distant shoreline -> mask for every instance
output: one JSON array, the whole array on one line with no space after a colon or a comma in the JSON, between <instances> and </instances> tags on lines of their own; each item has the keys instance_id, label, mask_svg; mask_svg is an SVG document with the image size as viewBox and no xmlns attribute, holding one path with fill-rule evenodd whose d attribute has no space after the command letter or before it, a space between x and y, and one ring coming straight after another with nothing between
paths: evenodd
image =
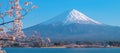
<instances>
[{"instance_id":1,"label":"distant shoreline","mask_svg":"<svg viewBox=\"0 0 120 53\"><path fill-rule=\"evenodd\" d=\"M68 47L62 46L58 46L56 47L2 47L5 48L120 48L120 47Z\"/></svg>"}]
</instances>

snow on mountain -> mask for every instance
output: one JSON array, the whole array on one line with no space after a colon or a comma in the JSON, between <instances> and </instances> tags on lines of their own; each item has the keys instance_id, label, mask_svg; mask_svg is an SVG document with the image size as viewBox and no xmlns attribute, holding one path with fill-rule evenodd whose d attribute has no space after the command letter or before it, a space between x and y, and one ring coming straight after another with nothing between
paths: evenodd
<instances>
[{"instance_id":1,"label":"snow on mountain","mask_svg":"<svg viewBox=\"0 0 120 53\"><path fill-rule=\"evenodd\" d=\"M88 17L82 13L74 9L69 13L69 16L68 14L67 18L65 22L66 23L74 23L87 24L103 24L101 23L96 21Z\"/></svg>"},{"instance_id":2,"label":"snow on mountain","mask_svg":"<svg viewBox=\"0 0 120 53\"><path fill-rule=\"evenodd\" d=\"M65 25L66 24L76 23L79 24L95 24L99 25L103 24L99 22L92 19L88 17L82 13L74 9L72 11L68 11L61 14L51 19L46 21L47 22L42 22L45 24L59 24L57 23L61 24L60 23Z\"/></svg>"},{"instance_id":3,"label":"snow on mountain","mask_svg":"<svg viewBox=\"0 0 120 53\"><path fill-rule=\"evenodd\" d=\"M120 40L120 27L105 25L92 19L88 17L82 13L74 9L71 11L67 11L51 19L39 24L33 26L28 28L24 29L23 30L26 36L30 36L35 35L34 32L38 32L37 33L36 35L40 35L42 37L48 37L54 40L77 40L75 41L82 40L84 41L89 40L87 41L94 40L92 41L97 40ZM73 23L78 23L76 24L71 24Z\"/></svg>"}]
</instances>

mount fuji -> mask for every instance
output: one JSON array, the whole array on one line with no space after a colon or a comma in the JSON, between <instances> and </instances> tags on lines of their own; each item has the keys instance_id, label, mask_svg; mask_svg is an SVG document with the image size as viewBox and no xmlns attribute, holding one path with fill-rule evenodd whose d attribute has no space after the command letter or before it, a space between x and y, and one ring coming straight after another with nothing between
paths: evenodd
<instances>
[{"instance_id":1,"label":"mount fuji","mask_svg":"<svg viewBox=\"0 0 120 53\"><path fill-rule=\"evenodd\" d=\"M45 22L42 23L45 24L64 24L62 25L66 24L64 25L69 24L75 24L73 23L82 24L94 24L99 25L103 24L99 22L92 19L88 17L82 13L74 9L71 11L67 11L49 20Z\"/></svg>"},{"instance_id":2,"label":"mount fuji","mask_svg":"<svg viewBox=\"0 0 120 53\"><path fill-rule=\"evenodd\" d=\"M120 40L120 27L107 25L99 22L92 19L80 12L74 9L71 11L67 11L63 13L60 14L60 15L53 17L53 18L41 23L31 27L24 29L23 30L27 36L36 35L34 34L39 35L43 37L49 37L54 40L87 40L85 41L90 40Z\"/></svg>"}]
</instances>

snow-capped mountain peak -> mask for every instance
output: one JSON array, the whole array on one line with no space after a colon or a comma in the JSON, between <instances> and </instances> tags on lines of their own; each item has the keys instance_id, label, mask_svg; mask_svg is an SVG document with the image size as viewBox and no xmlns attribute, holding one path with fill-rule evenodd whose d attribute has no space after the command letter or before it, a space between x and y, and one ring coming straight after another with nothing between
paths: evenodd
<instances>
[{"instance_id":1,"label":"snow-capped mountain peak","mask_svg":"<svg viewBox=\"0 0 120 53\"><path fill-rule=\"evenodd\" d=\"M74 9L68 14L66 21L65 19L64 24L74 23L85 24L103 24L101 23L96 21L88 17L82 13Z\"/></svg>"},{"instance_id":2,"label":"snow-capped mountain peak","mask_svg":"<svg viewBox=\"0 0 120 53\"><path fill-rule=\"evenodd\" d=\"M94 24L101 25L102 23L96 21L88 17L82 13L74 9L71 11L67 11L51 19L46 21L47 22L43 22L43 24L64 24L62 25L71 24L75 24L73 23L82 24Z\"/></svg>"}]
</instances>

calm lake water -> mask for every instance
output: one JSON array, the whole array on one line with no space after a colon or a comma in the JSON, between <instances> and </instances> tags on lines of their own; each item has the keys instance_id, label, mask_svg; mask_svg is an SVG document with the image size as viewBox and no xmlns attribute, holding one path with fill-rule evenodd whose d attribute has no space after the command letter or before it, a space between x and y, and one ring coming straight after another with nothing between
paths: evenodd
<instances>
[{"instance_id":1,"label":"calm lake water","mask_svg":"<svg viewBox=\"0 0 120 53\"><path fill-rule=\"evenodd\" d=\"M120 53L120 48L4 48L7 52L8 53Z\"/></svg>"}]
</instances>

